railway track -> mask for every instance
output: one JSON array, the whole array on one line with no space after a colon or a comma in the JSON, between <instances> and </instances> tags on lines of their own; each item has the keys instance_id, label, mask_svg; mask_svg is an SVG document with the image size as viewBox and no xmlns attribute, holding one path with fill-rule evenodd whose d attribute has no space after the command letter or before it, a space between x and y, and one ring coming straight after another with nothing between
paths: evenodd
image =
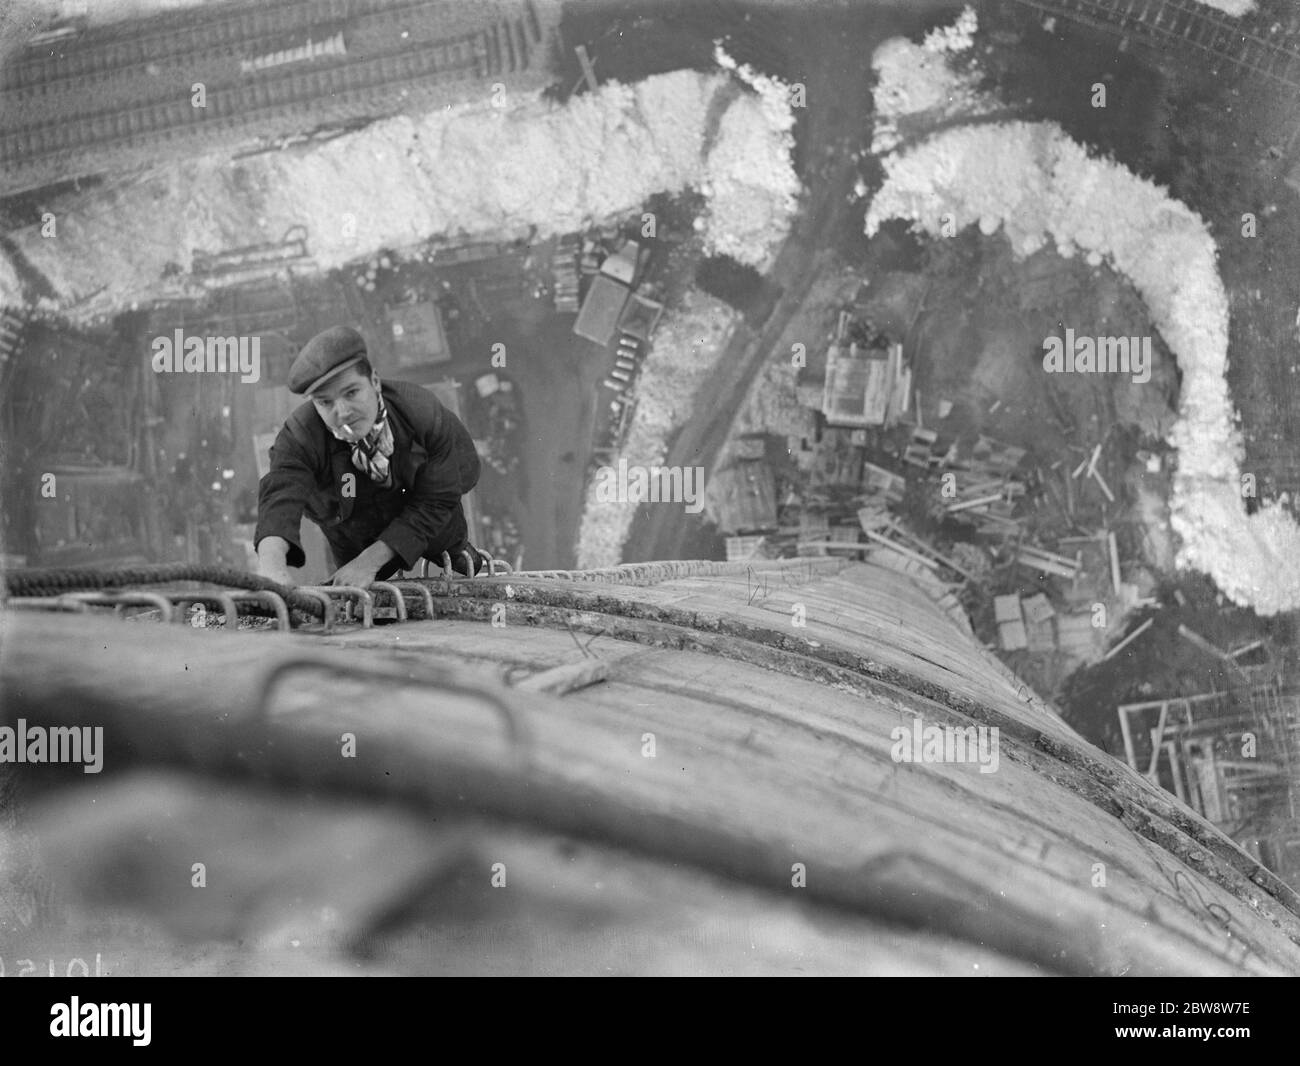
<instances>
[{"instance_id":1,"label":"railway track","mask_svg":"<svg viewBox=\"0 0 1300 1066\"><path fill-rule=\"evenodd\" d=\"M212 89L207 95L207 108L194 108L187 97L89 114L58 125L36 124L0 134L0 163L23 162L78 147L93 147L110 142L143 143L158 133L203 135L256 119L281 109L296 108L320 97L333 97L335 102L349 102L373 89L398 83L417 82L427 84L484 77L487 72L487 54L471 40L465 49L451 48L450 54L464 57L451 62L441 63L437 52L399 54L312 70L290 70L237 87Z\"/></svg>"},{"instance_id":2,"label":"railway track","mask_svg":"<svg viewBox=\"0 0 1300 1066\"><path fill-rule=\"evenodd\" d=\"M233 5L189 13L183 24L129 34L112 26L26 52L0 73L0 91L46 87L64 81L77 81L194 56L245 55L274 47L278 38L336 23L350 24L355 30L401 28L414 17L434 11L449 24L450 35L457 36L455 24L478 25L488 22L479 6L442 0L418 0L398 4L376 0L284 0L274 5ZM541 38L541 26L530 3L519 14L525 35L537 43ZM175 22L177 15L148 22Z\"/></svg>"},{"instance_id":3,"label":"railway track","mask_svg":"<svg viewBox=\"0 0 1300 1066\"><path fill-rule=\"evenodd\" d=\"M226 17L208 18L158 32L144 32L128 36L84 35L25 53L3 74L0 89L9 90L30 86L37 87L62 80L74 80L164 61L180 56L230 50L315 23L346 19L356 5L349 0L325 0L233 9Z\"/></svg>"},{"instance_id":4,"label":"railway track","mask_svg":"<svg viewBox=\"0 0 1300 1066\"><path fill-rule=\"evenodd\" d=\"M10 173L9 186L32 187L57 164L74 173L91 173L110 150L120 155L144 148L219 139L245 132L249 138L300 132L333 117L384 114L450 87L517 75L536 67L544 34L531 4L485 5L488 9L423 1L392 6L373 0L327 0L323 3L289 3L278 7L232 8L230 13L131 37L102 34L59 45L59 54L24 58L9 71L0 99L0 167ZM155 79L162 66L184 67L188 60L206 86L206 108L192 106L186 75L184 91L177 91L176 79ZM336 36L344 41L344 53L296 61L283 57L286 49ZM412 19L436 13L438 29L457 30L434 37ZM240 62L266 56L279 59L265 70L240 71ZM115 103L110 91L135 90L142 90L126 104ZM55 109L56 117L40 113L40 101ZM78 166L79 156L95 157L95 165ZM377 50L389 40L399 43L395 50ZM404 39L403 26L417 29Z\"/></svg>"},{"instance_id":5,"label":"railway track","mask_svg":"<svg viewBox=\"0 0 1300 1066\"><path fill-rule=\"evenodd\" d=\"M1141 36L1165 50L1196 53L1224 61L1295 90L1300 92L1300 20L1293 9L1277 4L1249 17L1235 18L1193 0L1014 0L1020 6L1125 35Z\"/></svg>"}]
</instances>

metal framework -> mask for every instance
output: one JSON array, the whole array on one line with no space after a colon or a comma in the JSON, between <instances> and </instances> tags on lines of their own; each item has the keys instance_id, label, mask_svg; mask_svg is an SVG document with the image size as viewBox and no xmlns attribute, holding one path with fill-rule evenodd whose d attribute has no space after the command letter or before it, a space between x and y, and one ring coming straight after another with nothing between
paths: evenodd
<instances>
[{"instance_id":1,"label":"metal framework","mask_svg":"<svg viewBox=\"0 0 1300 1066\"><path fill-rule=\"evenodd\" d=\"M1121 705L1117 711L1128 764L1156 784L1172 790L1180 800L1232 835L1278 813L1295 819L1300 788L1300 694L1285 691L1279 676L1264 683L1190 696Z\"/></svg>"}]
</instances>

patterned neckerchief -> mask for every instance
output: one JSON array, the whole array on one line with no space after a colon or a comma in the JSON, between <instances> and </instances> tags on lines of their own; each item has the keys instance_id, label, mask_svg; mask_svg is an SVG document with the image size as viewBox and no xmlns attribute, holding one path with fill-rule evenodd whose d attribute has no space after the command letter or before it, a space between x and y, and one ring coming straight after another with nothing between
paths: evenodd
<instances>
[{"instance_id":1,"label":"patterned neckerchief","mask_svg":"<svg viewBox=\"0 0 1300 1066\"><path fill-rule=\"evenodd\" d=\"M337 438L352 446L351 455L353 465L377 483L386 488L391 486L390 458L394 450L394 440L386 406L381 391L378 396L378 413L374 424L365 437L354 441L348 437L335 434Z\"/></svg>"}]
</instances>

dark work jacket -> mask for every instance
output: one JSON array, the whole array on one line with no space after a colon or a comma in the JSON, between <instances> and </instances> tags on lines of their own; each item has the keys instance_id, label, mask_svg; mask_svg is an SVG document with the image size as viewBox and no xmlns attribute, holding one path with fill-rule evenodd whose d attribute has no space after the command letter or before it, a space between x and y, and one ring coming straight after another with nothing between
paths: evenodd
<instances>
[{"instance_id":1,"label":"dark work jacket","mask_svg":"<svg viewBox=\"0 0 1300 1066\"><path fill-rule=\"evenodd\" d=\"M271 470L260 480L258 520L254 544L269 536L283 537L290 545L287 564L298 568L306 562L300 542L300 520L304 514L320 527L333 552L335 565L343 565L379 539L394 551L404 570L413 567L420 556L453 549L464 537L464 519L459 499L477 484L481 465L473 441L463 423L426 388L406 382L385 380L381 387L394 437L394 450L390 463L393 485L385 490L352 464L350 446L332 435L309 400L291 413L270 451Z\"/></svg>"}]
</instances>

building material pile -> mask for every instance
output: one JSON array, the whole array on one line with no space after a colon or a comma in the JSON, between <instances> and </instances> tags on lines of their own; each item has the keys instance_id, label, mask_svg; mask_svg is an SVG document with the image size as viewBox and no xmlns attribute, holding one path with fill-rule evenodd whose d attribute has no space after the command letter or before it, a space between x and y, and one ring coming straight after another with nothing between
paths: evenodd
<instances>
[{"instance_id":1,"label":"building material pile","mask_svg":"<svg viewBox=\"0 0 1300 1066\"><path fill-rule=\"evenodd\" d=\"M912 371L903 361L903 345L891 343L875 331L869 322L858 320L848 311L842 311L839 316L835 339L828 350L821 410L829 425L851 427L893 426L910 406Z\"/></svg>"}]
</instances>

